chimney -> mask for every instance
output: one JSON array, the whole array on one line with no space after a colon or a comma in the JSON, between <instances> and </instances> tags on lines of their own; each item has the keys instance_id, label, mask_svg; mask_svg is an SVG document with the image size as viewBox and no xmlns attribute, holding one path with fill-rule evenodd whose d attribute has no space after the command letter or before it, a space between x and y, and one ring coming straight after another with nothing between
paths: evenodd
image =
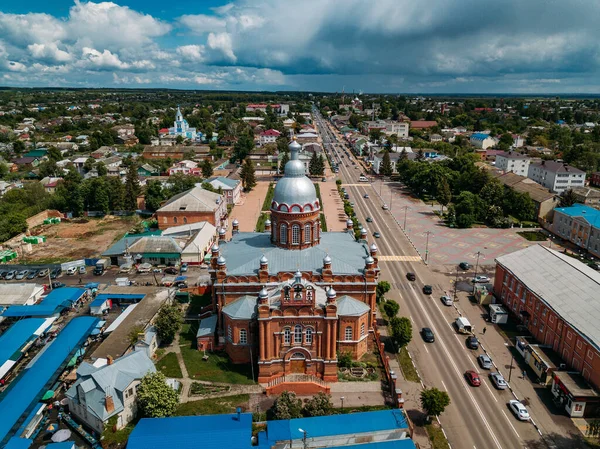
<instances>
[{"instance_id":1,"label":"chimney","mask_svg":"<svg viewBox=\"0 0 600 449\"><path fill-rule=\"evenodd\" d=\"M112 356L108 355L107 358L107 365L112 365L114 360Z\"/></svg>"},{"instance_id":2,"label":"chimney","mask_svg":"<svg viewBox=\"0 0 600 449\"><path fill-rule=\"evenodd\" d=\"M112 396L110 395L106 395L105 400L105 408L108 414L113 412L115 408L114 405L114 401Z\"/></svg>"}]
</instances>

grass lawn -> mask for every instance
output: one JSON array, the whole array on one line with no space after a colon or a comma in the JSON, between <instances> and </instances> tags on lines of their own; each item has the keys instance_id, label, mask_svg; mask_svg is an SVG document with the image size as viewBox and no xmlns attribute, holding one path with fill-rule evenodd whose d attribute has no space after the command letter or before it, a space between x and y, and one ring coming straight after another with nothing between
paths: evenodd
<instances>
[{"instance_id":1,"label":"grass lawn","mask_svg":"<svg viewBox=\"0 0 600 449\"><path fill-rule=\"evenodd\" d=\"M442 431L441 427L437 426L437 422L434 424L429 424L425 426L427 432L430 440L432 444L432 449L451 449L444 434Z\"/></svg>"},{"instance_id":2,"label":"grass lawn","mask_svg":"<svg viewBox=\"0 0 600 449\"><path fill-rule=\"evenodd\" d=\"M198 322L188 323L187 322L182 325L180 332L180 345L182 346L184 345L194 350L196 346L196 335L198 328Z\"/></svg>"},{"instance_id":3,"label":"grass lawn","mask_svg":"<svg viewBox=\"0 0 600 449\"><path fill-rule=\"evenodd\" d=\"M413 382L419 382L419 377L406 348L407 347L403 347L397 355L398 361L401 367L403 373L406 380Z\"/></svg>"},{"instance_id":4,"label":"grass lawn","mask_svg":"<svg viewBox=\"0 0 600 449\"><path fill-rule=\"evenodd\" d=\"M203 360L203 353L193 348L186 347L181 348L183 358L188 372L191 378L200 380L236 384L243 384L250 385L255 383L252 378L252 373L250 364L233 364L225 353L217 352L207 352L208 360Z\"/></svg>"},{"instance_id":5,"label":"grass lawn","mask_svg":"<svg viewBox=\"0 0 600 449\"><path fill-rule=\"evenodd\" d=\"M210 304L211 302L211 294L205 294L203 295L190 295L190 304L187 310L187 315L192 316L192 315L196 316L200 313L202 308Z\"/></svg>"},{"instance_id":6,"label":"grass lawn","mask_svg":"<svg viewBox=\"0 0 600 449\"><path fill-rule=\"evenodd\" d=\"M249 394L241 394L237 395L186 402L179 405L174 414L176 416L182 416L235 413L236 407L241 406L244 411L248 409Z\"/></svg>"},{"instance_id":7,"label":"grass lawn","mask_svg":"<svg viewBox=\"0 0 600 449\"><path fill-rule=\"evenodd\" d=\"M546 241L547 239L546 235L541 232L537 231L522 231L516 233L529 241Z\"/></svg>"},{"instance_id":8,"label":"grass lawn","mask_svg":"<svg viewBox=\"0 0 600 449\"><path fill-rule=\"evenodd\" d=\"M155 364L158 371L162 372L166 377L178 378L182 378L183 376L177 357L174 352L169 353L159 360Z\"/></svg>"}]
</instances>

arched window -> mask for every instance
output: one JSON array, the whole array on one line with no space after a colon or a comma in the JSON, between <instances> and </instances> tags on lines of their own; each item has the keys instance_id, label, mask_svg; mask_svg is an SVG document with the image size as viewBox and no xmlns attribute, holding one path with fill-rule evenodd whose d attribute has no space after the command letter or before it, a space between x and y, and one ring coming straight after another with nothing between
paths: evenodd
<instances>
[{"instance_id":1,"label":"arched window","mask_svg":"<svg viewBox=\"0 0 600 449\"><path fill-rule=\"evenodd\" d=\"M313 329L309 327L306 329L305 336L305 340L306 344L312 344L313 340Z\"/></svg>"},{"instance_id":2,"label":"arched window","mask_svg":"<svg viewBox=\"0 0 600 449\"><path fill-rule=\"evenodd\" d=\"M246 329L240 329L239 334L239 344L246 344L247 342L247 333Z\"/></svg>"},{"instance_id":3,"label":"arched window","mask_svg":"<svg viewBox=\"0 0 600 449\"><path fill-rule=\"evenodd\" d=\"M284 331L284 343L286 344L290 344L291 342L291 333L290 328L285 328Z\"/></svg>"},{"instance_id":4,"label":"arched window","mask_svg":"<svg viewBox=\"0 0 600 449\"><path fill-rule=\"evenodd\" d=\"M352 334L352 327L351 326L347 326L345 329L345 341L351 341L353 336Z\"/></svg>"},{"instance_id":5,"label":"arched window","mask_svg":"<svg viewBox=\"0 0 600 449\"><path fill-rule=\"evenodd\" d=\"M284 244L287 243L287 225L283 224L280 227L280 243Z\"/></svg>"},{"instance_id":6,"label":"arched window","mask_svg":"<svg viewBox=\"0 0 600 449\"><path fill-rule=\"evenodd\" d=\"M293 225L292 228L292 244L296 244L295 245L300 243L300 226L298 225Z\"/></svg>"},{"instance_id":7,"label":"arched window","mask_svg":"<svg viewBox=\"0 0 600 449\"><path fill-rule=\"evenodd\" d=\"M313 239L316 241L318 238L319 225L317 222L314 226L314 230Z\"/></svg>"},{"instance_id":8,"label":"arched window","mask_svg":"<svg viewBox=\"0 0 600 449\"><path fill-rule=\"evenodd\" d=\"M232 329L230 325L228 325L227 332L228 340L231 341L232 341Z\"/></svg>"},{"instance_id":9,"label":"arched window","mask_svg":"<svg viewBox=\"0 0 600 449\"><path fill-rule=\"evenodd\" d=\"M183 223L186 224L187 222L187 217L183 217Z\"/></svg>"},{"instance_id":10,"label":"arched window","mask_svg":"<svg viewBox=\"0 0 600 449\"><path fill-rule=\"evenodd\" d=\"M302 342L302 326L300 325L296 325L294 328L294 343L299 344L303 343Z\"/></svg>"},{"instance_id":11,"label":"arched window","mask_svg":"<svg viewBox=\"0 0 600 449\"><path fill-rule=\"evenodd\" d=\"M360 329L361 336L364 336L365 334L365 325L366 324L362 323Z\"/></svg>"},{"instance_id":12,"label":"arched window","mask_svg":"<svg viewBox=\"0 0 600 449\"><path fill-rule=\"evenodd\" d=\"M310 243L311 241L311 226L310 224L306 224L304 228L304 243Z\"/></svg>"}]
</instances>

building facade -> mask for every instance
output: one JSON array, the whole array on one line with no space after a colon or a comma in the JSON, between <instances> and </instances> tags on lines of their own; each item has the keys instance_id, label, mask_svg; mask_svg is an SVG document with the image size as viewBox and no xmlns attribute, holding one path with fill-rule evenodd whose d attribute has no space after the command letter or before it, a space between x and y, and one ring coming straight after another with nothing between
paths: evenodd
<instances>
[{"instance_id":1,"label":"building facade","mask_svg":"<svg viewBox=\"0 0 600 449\"><path fill-rule=\"evenodd\" d=\"M210 183L212 187L218 190L220 187L226 200L227 204L236 204L240 201L241 197L242 186L241 181L224 177L213 177L206 180L206 182Z\"/></svg>"},{"instance_id":2,"label":"building facade","mask_svg":"<svg viewBox=\"0 0 600 449\"><path fill-rule=\"evenodd\" d=\"M531 179L552 191L557 193L561 193L570 188L575 187L583 187L585 182L585 172L561 162L551 161L543 161L539 163L530 164L527 176Z\"/></svg>"},{"instance_id":3,"label":"building facade","mask_svg":"<svg viewBox=\"0 0 600 449\"><path fill-rule=\"evenodd\" d=\"M159 229L163 230L175 226L206 221L217 227L222 227L227 225L227 204L222 195L217 193L207 191L198 186L171 198L156 212Z\"/></svg>"},{"instance_id":4,"label":"building facade","mask_svg":"<svg viewBox=\"0 0 600 449\"><path fill-rule=\"evenodd\" d=\"M188 122L184 119L179 106L177 108L176 116L173 127L169 128L169 135L174 136L180 136L186 139L196 140L197 135L196 129L189 126Z\"/></svg>"},{"instance_id":5,"label":"building facade","mask_svg":"<svg viewBox=\"0 0 600 449\"><path fill-rule=\"evenodd\" d=\"M600 257L600 211L591 207L579 204L573 206L554 209L554 216L551 228L551 232L561 238L567 240L581 248L586 250L595 257Z\"/></svg>"},{"instance_id":6,"label":"building facade","mask_svg":"<svg viewBox=\"0 0 600 449\"><path fill-rule=\"evenodd\" d=\"M504 152L496 154L495 164L496 168L505 172L512 172L518 175L527 176L530 162L530 158L521 154L512 152Z\"/></svg>"},{"instance_id":7,"label":"building facade","mask_svg":"<svg viewBox=\"0 0 600 449\"><path fill-rule=\"evenodd\" d=\"M287 374L302 374L328 381L337 381L337 358L339 352L348 352L355 360L363 356L370 347L376 312L375 294L378 275L377 248L374 244L369 247L365 240L355 241L350 224L348 232L322 232L320 220L321 207L313 183L305 175L305 169L298 156L301 146L294 141L290 146L290 161L286 164L284 177L277 182L271 207L271 216L264 233L238 233L236 223L231 241L222 240L213 246L210 272L213 286L213 309L218 315L215 332L217 344L223 347L234 363L256 363L258 367L258 381L264 383Z\"/></svg>"},{"instance_id":8,"label":"building facade","mask_svg":"<svg viewBox=\"0 0 600 449\"><path fill-rule=\"evenodd\" d=\"M496 145L497 141L488 134L482 133L473 133L470 138L470 143L477 148L486 149L492 147Z\"/></svg>"},{"instance_id":9,"label":"building facade","mask_svg":"<svg viewBox=\"0 0 600 449\"><path fill-rule=\"evenodd\" d=\"M281 135L282 134L278 131L273 129L270 129L263 132L259 135L259 146L263 146L268 144L271 143L276 143L277 137L278 139Z\"/></svg>"}]
</instances>

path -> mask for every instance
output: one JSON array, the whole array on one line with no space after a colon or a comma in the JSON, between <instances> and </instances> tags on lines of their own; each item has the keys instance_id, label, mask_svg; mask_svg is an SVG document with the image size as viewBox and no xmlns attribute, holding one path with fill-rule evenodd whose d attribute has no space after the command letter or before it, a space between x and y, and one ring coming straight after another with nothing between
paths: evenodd
<instances>
[{"instance_id":1,"label":"path","mask_svg":"<svg viewBox=\"0 0 600 449\"><path fill-rule=\"evenodd\" d=\"M229 226L227 230L227 239L230 239L232 230L231 225L234 219L238 219L240 232L254 232L255 230L257 221L260 215L264 200L266 196L270 182L268 181L257 181L256 186L249 192L243 193L239 204L235 205L229 218Z\"/></svg>"}]
</instances>

